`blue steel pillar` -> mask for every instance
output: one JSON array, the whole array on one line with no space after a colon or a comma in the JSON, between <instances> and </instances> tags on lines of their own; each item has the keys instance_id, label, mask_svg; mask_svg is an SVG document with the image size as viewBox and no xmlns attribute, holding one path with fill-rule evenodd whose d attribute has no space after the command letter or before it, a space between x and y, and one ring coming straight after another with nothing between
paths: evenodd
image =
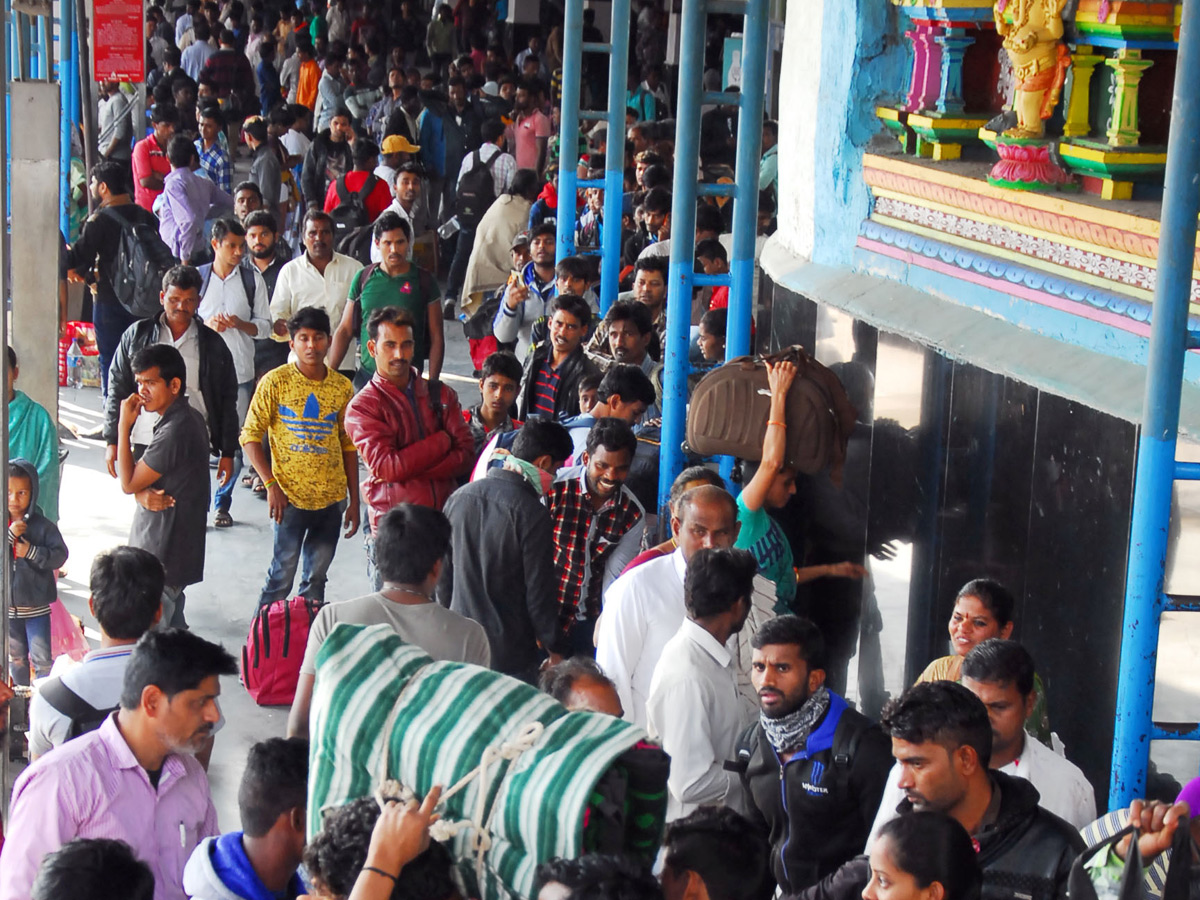
<instances>
[{"instance_id":1,"label":"blue steel pillar","mask_svg":"<svg viewBox=\"0 0 1200 900\"><path fill-rule=\"evenodd\" d=\"M736 188L732 221L732 251L730 255L730 284L727 329L727 360L746 355L750 352L755 245L757 232L758 186L761 155L762 125L765 97L768 22L767 17L767 0L747 0L743 35L742 80L736 154L735 179Z\"/></svg>"},{"instance_id":2,"label":"blue steel pillar","mask_svg":"<svg viewBox=\"0 0 1200 900\"><path fill-rule=\"evenodd\" d=\"M685 438L689 341L695 240L696 176L699 164L700 112L706 18L704 0L682 0L674 177L671 216L671 247L667 288L667 329L664 349L663 418L661 434L659 485L659 511L665 509L673 480L683 467L684 457L682 445Z\"/></svg>"},{"instance_id":3,"label":"blue steel pillar","mask_svg":"<svg viewBox=\"0 0 1200 900\"><path fill-rule=\"evenodd\" d=\"M611 42L608 93L608 136L605 157L604 198L601 243L602 255L600 275L600 312L605 315L616 299L619 288L622 210L624 187L625 110L627 101L628 59L628 44L630 23L630 0L612 0Z\"/></svg>"},{"instance_id":4,"label":"blue steel pillar","mask_svg":"<svg viewBox=\"0 0 1200 900\"><path fill-rule=\"evenodd\" d=\"M558 198L556 244L556 259L560 260L574 254L575 203L577 192L577 176L576 167L579 155L578 137L579 133L579 104L581 77L583 0L567 0L564 11L562 85L562 97L560 123L559 163L557 193Z\"/></svg>"},{"instance_id":5,"label":"blue steel pillar","mask_svg":"<svg viewBox=\"0 0 1200 900\"><path fill-rule=\"evenodd\" d=\"M1135 482L1118 686L1109 808L1121 808L1144 793L1151 738L1156 659L1163 594L1172 487L1176 474L1175 455L1186 337L1186 328L1200 197L1200 27L1198 3L1184 3L1174 88L1146 385Z\"/></svg>"}]
</instances>

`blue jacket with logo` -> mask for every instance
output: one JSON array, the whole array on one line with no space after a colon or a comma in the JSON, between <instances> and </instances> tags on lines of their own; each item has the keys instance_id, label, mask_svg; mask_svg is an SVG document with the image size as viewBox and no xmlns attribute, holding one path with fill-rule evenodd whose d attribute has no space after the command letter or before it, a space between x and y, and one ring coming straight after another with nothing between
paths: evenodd
<instances>
[{"instance_id":1,"label":"blue jacket with logo","mask_svg":"<svg viewBox=\"0 0 1200 900\"><path fill-rule=\"evenodd\" d=\"M850 708L842 697L831 693L830 709L809 737L806 747L783 764L758 722L744 733L738 748L742 782L751 801L750 816L770 835L772 872L785 895L794 894L817 882L863 851L893 762L890 742L876 723Z\"/></svg>"}]
</instances>

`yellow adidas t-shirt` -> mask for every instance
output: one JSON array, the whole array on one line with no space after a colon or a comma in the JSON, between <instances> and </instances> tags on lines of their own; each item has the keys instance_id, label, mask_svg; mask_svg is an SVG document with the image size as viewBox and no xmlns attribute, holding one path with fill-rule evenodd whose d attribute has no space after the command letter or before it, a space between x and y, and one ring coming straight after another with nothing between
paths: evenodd
<instances>
[{"instance_id":1,"label":"yellow adidas t-shirt","mask_svg":"<svg viewBox=\"0 0 1200 900\"><path fill-rule=\"evenodd\" d=\"M267 435L271 452L273 473L289 502L298 508L312 510L323 509L346 498L347 490L343 453L356 451L344 427L344 410L353 395L351 381L331 368L327 368L325 379L317 381L306 378L294 363L288 363L269 372L261 379L253 396L240 437L242 445L260 441Z\"/></svg>"}]
</instances>

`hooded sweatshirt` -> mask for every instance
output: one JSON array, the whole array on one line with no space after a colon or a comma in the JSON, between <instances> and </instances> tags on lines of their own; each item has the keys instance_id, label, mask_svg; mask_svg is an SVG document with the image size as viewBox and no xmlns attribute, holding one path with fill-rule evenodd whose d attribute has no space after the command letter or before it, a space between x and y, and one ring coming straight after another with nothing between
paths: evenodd
<instances>
[{"instance_id":1,"label":"hooded sweatshirt","mask_svg":"<svg viewBox=\"0 0 1200 900\"><path fill-rule=\"evenodd\" d=\"M31 492L29 507L23 517L27 524L27 529L21 540L29 544L30 548L26 556L19 558L13 553L11 539L8 547L12 576L13 615L17 618L31 618L48 614L50 604L57 598L55 571L66 562L68 555L67 547L56 525L43 514L38 507L39 489L39 478L36 466L27 459L15 458L9 463L20 468L30 480Z\"/></svg>"},{"instance_id":2,"label":"hooded sweatshirt","mask_svg":"<svg viewBox=\"0 0 1200 900\"><path fill-rule=\"evenodd\" d=\"M186 864L183 876L183 888L188 897L198 900L279 900L279 896L264 886L246 855L242 840L243 832L238 831L204 839L195 849ZM282 896L291 900L305 893L305 886L297 873Z\"/></svg>"}]
</instances>

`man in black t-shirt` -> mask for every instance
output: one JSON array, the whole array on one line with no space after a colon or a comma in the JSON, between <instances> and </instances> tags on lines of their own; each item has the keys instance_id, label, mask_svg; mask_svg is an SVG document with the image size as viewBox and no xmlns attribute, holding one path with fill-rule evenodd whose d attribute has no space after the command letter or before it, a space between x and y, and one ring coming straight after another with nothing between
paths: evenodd
<instances>
[{"instance_id":1,"label":"man in black t-shirt","mask_svg":"<svg viewBox=\"0 0 1200 900\"><path fill-rule=\"evenodd\" d=\"M126 171L119 162L105 160L93 166L89 187L100 208L83 225L79 239L67 251L67 277L70 281L88 284L93 292L93 320L98 348L103 392L107 393L109 365L124 331L137 320L119 301L114 292L112 278L123 228L109 211L133 224L146 223L158 231L158 221L153 214L134 203L130 194Z\"/></svg>"}]
</instances>

